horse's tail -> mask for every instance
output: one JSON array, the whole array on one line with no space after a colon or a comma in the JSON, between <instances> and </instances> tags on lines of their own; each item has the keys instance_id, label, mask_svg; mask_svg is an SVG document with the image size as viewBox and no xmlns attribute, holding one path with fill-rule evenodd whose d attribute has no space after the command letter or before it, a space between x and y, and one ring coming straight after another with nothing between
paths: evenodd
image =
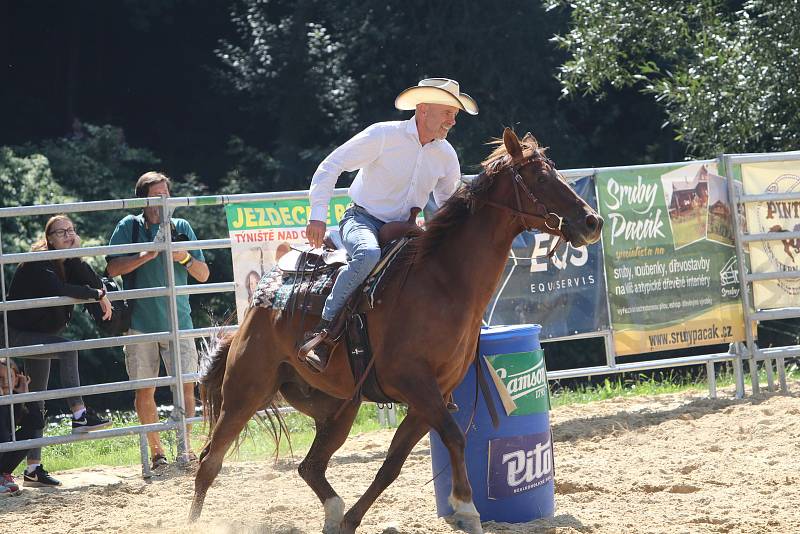
<instances>
[{"instance_id":1,"label":"horse's tail","mask_svg":"<svg viewBox=\"0 0 800 534\"><path fill-rule=\"evenodd\" d=\"M222 401L222 384L225 373L227 358L235 333L229 333L214 336L210 345L206 346L202 352L201 361L200 395L203 408L203 416L208 428L208 435L210 436L219 417Z\"/></svg>"},{"instance_id":2,"label":"horse's tail","mask_svg":"<svg viewBox=\"0 0 800 534\"><path fill-rule=\"evenodd\" d=\"M219 418L223 399L222 392L222 385L226 369L228 355L236 333L219 334L213 336L210 344L205 345L201 351L200 366L201 375L200 382L200 398L202 403L204 420L207 426L208 438L210 439L214 428ZM288 427L276 402L270 401L262 412L256 413L256 420L271 436L275 445L275 457L278 457L282 436L286 436L289 452L293 453ZM234 446L234 451L238 450L244 435L240 434ZM249 433L246 425L243 434Z\"/></svg>"}]
</instances>

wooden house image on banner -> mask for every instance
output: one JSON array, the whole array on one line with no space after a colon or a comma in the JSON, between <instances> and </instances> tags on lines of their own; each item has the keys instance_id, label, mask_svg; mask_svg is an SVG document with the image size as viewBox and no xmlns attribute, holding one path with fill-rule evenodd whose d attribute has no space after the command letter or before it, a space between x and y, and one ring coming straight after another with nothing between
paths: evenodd
<instances>
[{"instance_id":1,"label":"wooden house image on banner","mask_svg":"<svg viewBox=\"0 0 800 534\"><path fill-rule=\"evenodd\" d=\"M670 197L668 202L669 210L672 215L680 215L694 208L703 207L707 206L708 194L708 171L705 165L702 164L692 179L676 180L672 181L671 185L672 189L669 193Z\"/></svg>"}]
</instances>

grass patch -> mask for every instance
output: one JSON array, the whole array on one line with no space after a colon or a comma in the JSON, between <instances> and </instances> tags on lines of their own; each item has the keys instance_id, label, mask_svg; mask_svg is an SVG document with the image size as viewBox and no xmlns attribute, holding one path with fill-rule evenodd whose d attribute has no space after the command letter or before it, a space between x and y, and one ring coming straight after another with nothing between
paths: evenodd
<instances>
[{"instance_id":1,"label":"grass patch","mask_svg":"<svg viewBox=\"0 0 800 534\"><path fill-rule=\"evenodd\" d=\"M645 395L656 395L689 391L708 392L708 382L704 374L696 379L678 373L673 369L655 375L637 374L619 375L605 378L601 384L593 385L581 385L561 388L558 384L551 384L551 407L557 407L573 404L586 403L620 397L629 397ZM735 385L735 377L731 368L726 367L717 370L716 381L717 388ZM787 379L800 379L800 368L796 362L786 366ZM761 366L759 372L759 381L765 390L767 383L767 373ZM749 392L750 383L749 372L745 369L745 386ZM775 384L779 387L777 375L775 372Z\"/></svg>"},{"instance_id":2,"label":"grass patch","mask_svg":"<svg viewBox=\"0 0 800 534\"><path fill-rule=\"evenodd\" d=\"M81 441L45 447L42 451L42 461L48 470L53 472L99 465L120 466L140 464L139 438L137 434L109 439ZM271 435L252 419L238 451L228 456L235 460L263 460L274 456L275 448ZM302 455L310 446L314 437L314 421L299 412L284 415L291 437L292 452L296 455ZM350 431L351 436L381 429L377 416L377 407L373 404L363 404ZM66 435L72 431L68 416L48 425L46 436ZM137 425L137 420L133 412L115 412L111 414L115 428ZM205 425L197 424L192 427L190 440L194 449L199 452L206 437ZM169 458L173 458L177 450L176 432L163 432L160 437ZM281 439L279 455L286 456L291 453L285 434ZM398 407L398 424L405 412L405 407ZM16 470L21 473L23 465Z\"/></svg>"}]
</instances>

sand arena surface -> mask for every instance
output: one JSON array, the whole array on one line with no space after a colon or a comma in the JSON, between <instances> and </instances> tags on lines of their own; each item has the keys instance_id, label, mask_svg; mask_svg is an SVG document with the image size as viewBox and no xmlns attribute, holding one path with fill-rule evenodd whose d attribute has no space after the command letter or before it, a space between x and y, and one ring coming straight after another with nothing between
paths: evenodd
<instances>
[{"instance_id":1,"label":"sand arena surface","mask_svg":"<svg viewBox=\"0 0 800 534\"><path fill-rule=\"evenodd\" d=\"M552 413L556 470L556 515L553 519L515 525L484 522L485 533L728 533L800 533L800 473L797 460L800 449L800 383L794 382L789 395L767 394L736 401L727 390L714 401L699 393L618 399L555 409ZM227 462L209 492L201 521L193 527L185 524L193 487L193 476L176 469L146 483L140 477L138 468L107 468L55 473L65 484L59 489L26 489L21 496L0 498L0 516L4 525L19 525L17 532L119 532L312 533L321 531L323 510L312 493L295 472L300 457L273 462ZM365 517L360 533L453 533L453 529L436 515L430 467L428 438L415 448L397 481L384 493ZM393 431L383 431L352 437L333 459L328 476L349 506L369 484L381 463Z\"/></svg>"}]
</instances>

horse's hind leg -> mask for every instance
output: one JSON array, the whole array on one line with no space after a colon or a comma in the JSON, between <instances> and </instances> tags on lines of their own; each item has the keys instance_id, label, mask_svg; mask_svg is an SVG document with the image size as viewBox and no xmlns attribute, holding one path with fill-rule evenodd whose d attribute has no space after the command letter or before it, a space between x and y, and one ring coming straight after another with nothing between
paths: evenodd
<instances>
[{"instance_id":1,"label":"horse's hind leg","mask_svg":"<svg viewBox=\"0 0 800 534\"><path fill-rule=\"evenodd\" d=\"M406 459L414 447L429 429L428 424L415 412L410 409L408 414L399 426L394 436L385 460L371 484L363 495L345 515L341 525L341 534L352 534L359 525L367 511L378 497L398 476Z\"/></svg>"},{"instance_id":2,"label":"horse's hind leg","mask_svg":"<svg viewBox=\"0 0 800 534\"><path fill-rule=\"evenodd\" d=\"M281 388L281 392L289 402L303 412L312 416L315 421L315 437L307 455L298 467L298 473L314 492L323 504L325 516L323 533L330 534L338 533L344 514L344 502L330 484L325 475L331 457L340 448L347 438L350 429L357 414L360 403L349 402L337 418L335 414L343 401L336 399L316 390L308 397L299 396L292 386Z\"/></svg>"}]
</instances>

